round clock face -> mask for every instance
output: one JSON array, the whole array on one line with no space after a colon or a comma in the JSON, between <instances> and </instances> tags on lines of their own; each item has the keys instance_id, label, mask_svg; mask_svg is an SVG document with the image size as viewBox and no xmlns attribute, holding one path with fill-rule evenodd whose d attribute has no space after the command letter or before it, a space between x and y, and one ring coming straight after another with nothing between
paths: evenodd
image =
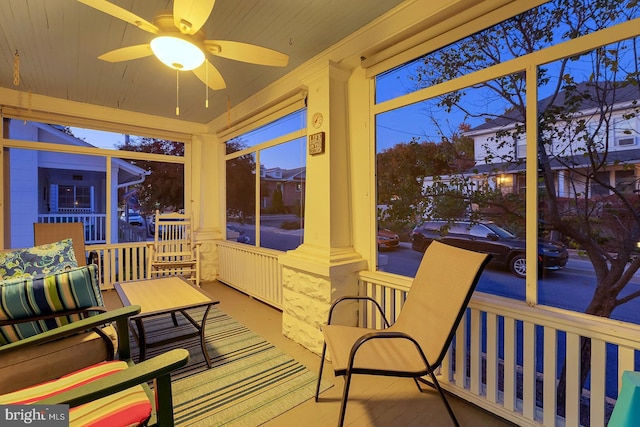
<instances>
[{"instance_id":1,"label":"round clock face","mask_svg":"<svg viewBox=\"0 0 640 427\"><path fill-rule=\"evenodd\" d=\"M312 116L312 124L314 128L318 128L322 125L323 121L323 116L320 112L316 113Z\"/></svg>"}]
</instances>

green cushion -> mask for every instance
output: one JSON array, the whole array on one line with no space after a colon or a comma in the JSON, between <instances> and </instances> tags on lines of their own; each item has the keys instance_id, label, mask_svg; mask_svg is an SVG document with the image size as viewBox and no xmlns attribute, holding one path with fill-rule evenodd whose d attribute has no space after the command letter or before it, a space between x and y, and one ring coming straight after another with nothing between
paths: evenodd
<instances>
[{"instance_id":1,"label":"green cushion","mask_svg":"<svg viewBox=\"0 0 640 427\"><path fill-rule=\"evenodd\" d=\"M69 270L78 266L74 251L72 239L67 239L57 242L9 252L0 253L0 275L4 279L14 278L28 276L38 276L50 274L60 271Z\"/></svg>"},{"instance_id":2,"label":"green cushion","mask_svg":"<svg viewBox=\"0 0 640 427\"><path fill-rule=\"evenodd\" d=\"M637 426L640 419L640 372L630 371L624 371L622 378L622 385L613 411L609 420L608 427L630 427Z\"/></svg>"},{"instance_id":3,"label":"green cushion","mask_svg":"<svg viewBox=\"0 0 640 427\"><path fill-rule=\"evenodd\" d=\"M25 277L6 280L0 282L0 320L16 320L62 312L66 310L81 309L104 305L97 278L97 268L94 264L73 269L42 277ZM79 320L78 314L5 326L0 326L0 345L26 338L71 322Z\"/></svg>"}]
</instances>

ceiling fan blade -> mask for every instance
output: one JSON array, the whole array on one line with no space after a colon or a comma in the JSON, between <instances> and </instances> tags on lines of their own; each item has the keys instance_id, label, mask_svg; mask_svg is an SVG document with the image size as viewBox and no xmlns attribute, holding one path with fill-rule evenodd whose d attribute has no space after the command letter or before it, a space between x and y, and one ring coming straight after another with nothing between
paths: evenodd
<instances>
[{"instance_id":1,"label":"ceiling fan blade","mask_svg":"<svg viewBox=\"0 0 640 427\"><path fill-rule=\"evenodd\" d=\"M283 67L287 65L289 56L277 51L254 45L240 42L217 40L205 40L204 45L207 51L211 54L229 59L250 63L262 65Z\"/></svg>"},{"instance_id":2,"label":"ceiling fan blade","mask_svg":"<svg viewBox=\"0 0 640 427\"><path fill-rule=\"evenodd\" d=\"M112 16L122 20L138 27L153 34L157 34L159 30L158 27L127 10L105 0L78 0L79 2Z\"/></svg>"},{"instance_id":3,"label":"ceiling fan blade","mask_svg":"<svg viewBox=\"0 0 640 427\"><path fill-rule=\"evenodd\" d=\"M201 66L197 68L192 70L199 79L213 90L220 90L226 88L226 84L221 74L209 61L205 61Z\"/></svg>"},{"instance_id":4,"label":"ceiling fan blade","mask_svg":"<svg viewBox=\"0 0 640 427\"><path fill-rule=\"evenodd\" d=\"M215 0L174 0L173 14L175 26L184 34L194 34L199 31L208 19L214 6Z\"/></svg>"},{"instance_id":5,"label":"ceiling fan blade","mask_svg":"<svg viewBox=\"0 0 640 427\"><path fill-rule=\"evenodd\" d=\"M152 51L149 44L144 44L140 45L137 45L125 47L114 50L104 53L97 58L108 62L119 62L141 58L153 55Z\"/></svg>"}]
</instances>

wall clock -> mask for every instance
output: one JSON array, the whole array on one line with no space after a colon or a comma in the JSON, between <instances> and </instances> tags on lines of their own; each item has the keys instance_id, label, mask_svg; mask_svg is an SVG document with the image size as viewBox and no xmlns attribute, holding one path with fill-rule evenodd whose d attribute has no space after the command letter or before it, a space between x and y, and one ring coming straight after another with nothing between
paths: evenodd
<instances>
[{"instance_id":1,"label":"wall clock","mask_svg":"<svg viewBox=\"0 0 640 427\"><path fill-rule=\"evenodd\" d=\"M323 117L322 113L318 112L316 112L312 117L312 126L317 129L318 127L319 129L323 122Z\"/></svg>"}]
</instances>

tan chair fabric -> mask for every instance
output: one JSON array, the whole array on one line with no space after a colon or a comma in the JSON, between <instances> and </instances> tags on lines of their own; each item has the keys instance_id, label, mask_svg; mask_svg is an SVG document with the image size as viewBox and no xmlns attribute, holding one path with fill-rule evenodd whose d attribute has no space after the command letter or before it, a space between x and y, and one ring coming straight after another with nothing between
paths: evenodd
<instances>
[{"instance_id":1,"label":"tan chair fabric","mask_svg":"<svg viewBox=\"0 0 640 427\"><path fill-rule=\"evenodd\" d=\"M79 266L86 266L86 261L85 238L84 224L79 222L74 223L34 223L34 245L38 246L43 244L54 243L67 238L71 238L73 242L75 256Z\"/></svg>"},{"instance_id":2,"label":"tan chair fabric","mask_svg":"<svg viewBox=\"0 0 640 427\"><path fill-rule=\"evenodd\" d=\"M425 253L402 310L396 322L385 331L402 331L417 340L425 355L432 365L439 365L447 350L446 345L453 334L452 328L463 307L468 303L467 296L480 268L488 255L469 251L434 242ZM416 351L415 346L406 341L394 340L381 340L364 347L358 352L357 365L364 368L389 371L424 372L425 367ZM322 328L330 353L334 369L340 371L345 370L352 345L359 337L376 330L336 325L327 325Z\"/></svg>"}]
</instances>

